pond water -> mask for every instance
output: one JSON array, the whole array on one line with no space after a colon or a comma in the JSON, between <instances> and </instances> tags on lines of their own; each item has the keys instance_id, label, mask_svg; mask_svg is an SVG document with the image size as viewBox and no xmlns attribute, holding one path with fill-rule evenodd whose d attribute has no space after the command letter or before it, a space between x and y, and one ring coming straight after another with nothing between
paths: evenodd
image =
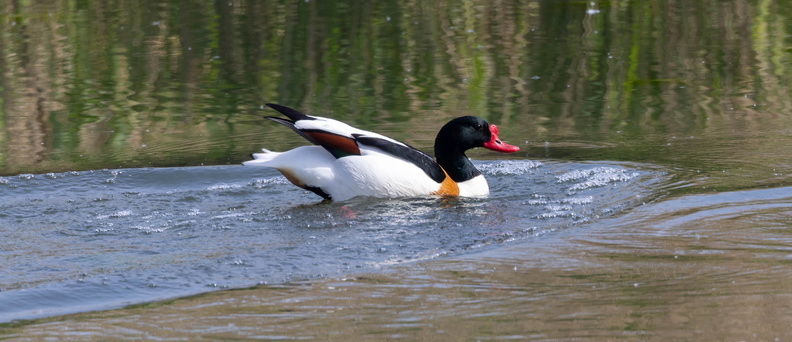
<instances>
[{"instance_id":1,"label":"pond water","mask_svg":"<svg viewBox=\"0 0 792 342\"><path fill-rule=\"evenodd\" d=\"M686 340L787 340L792 338L792 148L792 101L791 8L772 1L444 1L415 3L320 1L137 2L11 2L0 4L0 147L0 339L207 339ZM290 149L305 143L297 134L260 116L277 114L263 107L264 102L281 103L307 113L331 117L408 142L430 152L437 128L454 116L477 115L499 126L502 139L523 149L507 156L476 150L469 154L490 182L492 196L481 199L399 198L323 203L313 194L293 186L275 171L240 165L253 151Z\"/></svg>"},{"instance_id":2,"label":"pond water","mask_svg":"<svg viewBox=\"0 0 792 342\"><path fill-rule=\"evenodd\" d=\"M3 291L0 296L0 319L6 321L88 309L99 309L199 293L219 288L228 288L320 278L380 268L385 265L432 259L498 244L538 237L574 225L619 213L654 197L652 188L663 176L659 172L621 165L542 163L527 161L484 162L481 166L498 195L485 199L448 199L426 198L382 200L360 199L331 204L317 202L321 198L296 188L275 171L239 166L102 170L40 175L24 175L0 179L3 202L0 220L4 242Z\"/></svg>"}]
</instances>

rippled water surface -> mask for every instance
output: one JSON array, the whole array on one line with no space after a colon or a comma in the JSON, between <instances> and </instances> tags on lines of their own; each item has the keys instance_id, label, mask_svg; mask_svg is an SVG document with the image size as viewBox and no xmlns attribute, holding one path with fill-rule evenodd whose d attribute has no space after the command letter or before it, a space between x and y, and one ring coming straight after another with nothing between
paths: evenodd
<instances>
[{"instance_id":1,"label":"rippled water surface","mask_svg":"<svg viewBox=\"0 0 792 342\"><path fill-rule=\"evenodd\" d=\"M0 209L0 234L6 237L1 247L6 263L1 273L0 316L4 321L91 309L100 309L203 292L215 289L320 278L456 254L518 240L528 239L623 212L657 195L650 188L661 181L663 174L640 166L522 161L491 161L478 163L492 183L494 197L483 199L359 199L341 203L321 203L315 195L295 187L275 171L253 167L233 166L103 170L16 176L0 178L0 195L5 199Z\"/></svg>"},{"instance_id":2,"label":"rippled water surface","mask_svg":"<svg viewBox=\"0 0 792 342\"><path fill-rule=\"evenodd\" d=\"M658 340L788 341L792 316L792 95L792 6L765 0L513 1L350 2L346 1L42 1L0 1L0 258L0 339L27 341L149 339L163 340L294 339L337 340ZM476 115L500 127L500 138L522 149L506 156L479 149L468 154L489 180L492 196L478 199L403 198L322 203L315 195L291 185L275 171L240 165L262 147L280 152L306 143L299 135L260 116L277 114L263 103L278 103L396 138L430 153L437 129L454 116Z\"/></svg>"}]
</instances>

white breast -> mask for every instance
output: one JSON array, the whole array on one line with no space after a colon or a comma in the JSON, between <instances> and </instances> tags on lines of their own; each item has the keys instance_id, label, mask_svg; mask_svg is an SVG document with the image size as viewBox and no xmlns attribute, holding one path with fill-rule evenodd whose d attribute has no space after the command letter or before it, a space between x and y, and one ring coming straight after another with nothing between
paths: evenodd
<instances>
[{"instance_id":1,"label":"white breast","mask_svg":"<svg viewBox=\"0 0 792 342\"><path fill-rule=\"evenodd\" d=\"M487 181L483 175L479 175L471 179L463 182L457 183L459 188L460 194L458 195L465 197L485 197L489 195L489 189Z\"/></svg>"}]
</instances>

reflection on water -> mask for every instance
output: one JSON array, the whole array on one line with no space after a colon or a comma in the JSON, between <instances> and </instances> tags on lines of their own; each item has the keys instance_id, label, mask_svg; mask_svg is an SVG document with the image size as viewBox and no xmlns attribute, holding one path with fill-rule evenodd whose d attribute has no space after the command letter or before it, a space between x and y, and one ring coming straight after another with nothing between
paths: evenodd
<instances>
[{"instance_id":1,"label":"reflection on water","mask_svg":"<svg viewBox=\"0 0 792 342\"><path fill-rule=\"evenodd\" d=\"M423 149L430 149L436 129L453 116L473 114L504 125L504 135L512 141L529 141L528 152L537 157L621 160L660 163L717 177L726 170L764 179L768 185L787 182L768 173L757 175L743 169L741 163L764 164L788 175L789 165L776 153L778 145L789 144L790 97L784 85L791 71L785 46L791 9L770 2L748 3L741 1L674 3L656 1L629 3L553 1L382 3L238 1L195 4L178 2L79 2L32 2L0 4L0 25L9 29L0 35L0 94L3 100L0 130L0 174L105 168L238 163L263 145L277 151L301 142L258 119L262 102L280 102L312 114L328 115L360 127L387 133ZM717 184L721 190L753 186L737 178Z\"/></svg>"},{"instance_id":2,"label":"reflection on water","mask_svg":"<svg viewBox=\"0 0 792 342\"><path fill-rule=\"evenodd\" d=\"M383 2L243 0L201 2L153 1L0 1L0 232L0 297L9 300L7 318L48 316L238 286L329 277L325 280L208 295L178 304L61 318L18 328L2 325L0 338L18 335L65 337L57 332L82 327L89 338L141 333L162 338L215 334L219 338L290 337L343 338L365 334L377 338L455 336L460 338L609 339L769 340L789 338L789 197L792 153L789 38L792 7L773 1L483 1ZM393 136L429 152L437 129L452 116L475 114L499 125L504 139L523 147L507 160L481 162L495 194L492 199L443 203L419 199L319 205L272 174L239 166L199 167L191 166L237 164L259 149L286 150L305 141L262 119L264 102L275 102ZM387 272L364 276L356 273L376 266ZM443 230L454 219L472 225ZM492 156L475 150L470 156L485 160ZM353 272L346 282L330 276ZM183 325L199 321L203 330Z\"/></svg>"}]
</instances>

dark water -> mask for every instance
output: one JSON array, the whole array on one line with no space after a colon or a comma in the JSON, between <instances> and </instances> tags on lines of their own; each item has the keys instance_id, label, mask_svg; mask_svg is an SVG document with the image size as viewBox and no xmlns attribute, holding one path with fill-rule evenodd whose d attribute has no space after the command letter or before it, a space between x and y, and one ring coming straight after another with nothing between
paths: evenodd
<instances>
[{"instance_id":1,"label":"dark water","mask_svg":"<svg viewBox=\"0 0 792 342\"><path fill-rule=\"evenodd\" d=\"M553 340L789 340L790 296L792 134L791 59L792 7L774 1L443 1L410 3L313 1L121 2L0 2L0 255L0 322L0 337L19 340L136 338L169 339L445 339L458 340L524 339ZM262 120L264 102L274 102L376 131L430 152L436 130L451 117L476 114L499 126L502 139L523 148L519 154L504 156L476 150L470 154L490 181L492 196L486 199L413 198L321 204L316 196L291 186L275 172L238 165L261 147L282 151L305 143L288 129ZM103 312L93 311L174 298L179 300Z\"/></svg>"},{"instance_id":2,"label":"dark water","mask_svg":"<svg viewBox=\"0 0 792 342\"><path fill-rule=\"evenodd\" d=\"M620 213L656 196L651 189L664 176L656 171L635 166L557 163L522 161L481 162L481 166L499 195L484 199L451 200L432 198L381 200L363 199L331 204L318 202L318 197L294 187L276 171L240 166L104 170L7 177L0 179L4 204L0 208L5 266L2 271L3 287L0 296L0 316L5 321L90 309L99 309L211 291L215 289L322 278L380 268L384 266L453 255L508 242L535 238L573 225Z\"/></svg>"}]
</instances>

